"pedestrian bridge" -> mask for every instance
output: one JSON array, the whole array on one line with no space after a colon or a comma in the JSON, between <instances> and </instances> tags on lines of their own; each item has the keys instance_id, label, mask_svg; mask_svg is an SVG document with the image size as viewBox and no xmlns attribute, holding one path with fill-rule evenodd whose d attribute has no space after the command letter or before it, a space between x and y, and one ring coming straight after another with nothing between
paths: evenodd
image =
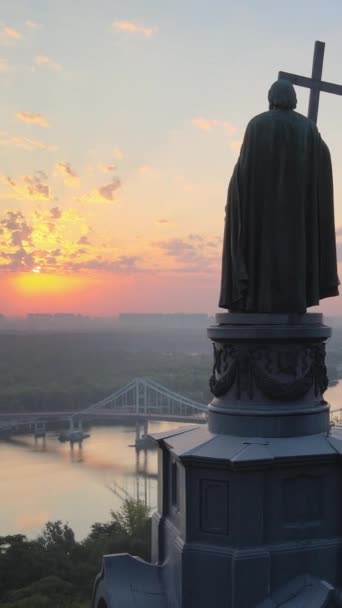
<instances>
[{"instance_id":1,"label":"pedestrian bridge","mask_svg":"<svg viewBox=\"0 0 342 608\"><path fill-rule=\"evenodd\" d=\"M145 378L137 378L107 397L82 410L67 412L49 411L51 412L11 412L0 414L0 436L31 429L38 433L44 429L46 424L59 422L62 424L68 421L71 428L79 428L82 421L93 422L109 422L116 419L136 419L141 421L156 420L162 420L195 423L202 423L206 421L207 405L190 399L165 387L153 380Z\"/></svg>"},{"instance_id":2,"label":"pedestrian bridge","mask_svg":"<svg viewBox=\"0 0 342 608\"><path fill-rule=\"evenodd\" d=\"M82 414L87 416L98 413L103 413L121 415L131 415L141 418L159 419L190 418L205 418L208 405L194 401L163 386L154 380L143 378L136 378L131 382L104 399L94 404L82 411Z\"/></svg>"}]
</instances>

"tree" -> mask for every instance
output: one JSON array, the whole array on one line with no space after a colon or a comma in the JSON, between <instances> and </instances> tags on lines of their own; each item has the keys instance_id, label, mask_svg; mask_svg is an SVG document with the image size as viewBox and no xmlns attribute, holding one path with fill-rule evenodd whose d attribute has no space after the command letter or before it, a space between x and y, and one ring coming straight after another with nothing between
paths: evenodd
<instances>
[{"instance_id":1,"label":"tree","mask_svg":"<svg viewBox=\"0 0 342 608\"><path fill-rule=\"evenodd\" d=\"M73 531L68 524L64 524L59 520L55 522L50 522L50 521L46 523L42 533L37 539L45 549L58 548L56 547L63 549L66 553L70 553L75 546L75 537Z\"/></svg>"},{"instance_id":2,"label":"tree","mask_svg":"<svg viewBox=\"0 0 342 608\"><path fill-rule=\"evenodd\" d=\"M150 552L150 518L149 509L140 502L129 499L124 502L119 512L112 511L110 521L106 523L94 523L88 537L84 541L76 542L72 528L60 521L48 522L37 539L30 541L23 535L17 535L0 537L0 604L2 608L85 608L88 604L96 574L100 571L102 556L109 553L129 552L149 560Z\"/></svg>"}]
</instances>

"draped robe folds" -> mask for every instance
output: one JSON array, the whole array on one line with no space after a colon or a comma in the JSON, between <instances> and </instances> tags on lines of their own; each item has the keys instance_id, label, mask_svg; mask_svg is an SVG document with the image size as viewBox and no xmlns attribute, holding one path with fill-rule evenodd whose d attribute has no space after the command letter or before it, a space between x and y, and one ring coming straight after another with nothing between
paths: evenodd
<instances>
[{"instance_id":1,"label":"draped robe folds","mask_svg":"<svg viewBox=\"0 0 342 608\"><path fill-rule=\"evenodd\" d=\"M338 295L338 284L333 199L333 186L330 154L315 125L311 120L292 110L274 109L255 117L247 127L239 159L235 167L229 186L223 249L221 290L219 306L233 311L250 312L303 313L310 306L317 305L322 298Z\"/></svg>"}]
</instances>

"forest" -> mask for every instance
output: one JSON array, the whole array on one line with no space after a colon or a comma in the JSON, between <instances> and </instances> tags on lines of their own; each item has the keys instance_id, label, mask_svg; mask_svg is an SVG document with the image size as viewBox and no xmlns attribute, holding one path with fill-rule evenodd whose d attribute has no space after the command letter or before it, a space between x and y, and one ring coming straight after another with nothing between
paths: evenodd
<instances>
[{"instance_id":1,"label":"forest","mask_svg":"<svg viewBox=\"0 0 342 608\"><path fill-rule=\"evenodd\" d=\"M210 398L208 383L213 363L211 344L203 331L175 331L133 332L119 330L107 332L61 333L0 334L0 412L15 411L71 411L83 409L105 397L138 376L149 377L195 400L206 403ZM328 347L327 363L330 380L334 381L342 377L342 329L336 329Z\"/></svg>"},{"instance_id":2,"label":"forest","mask_svg":"<svg viewBox=\"0 0 342 608\"><path fill-rule=\"evenodd\" d=\"M208 381L212 365L211 347L205 335L190 332L186 335L175 332L135 333L114 331L110 332L38 334L0 334L0 411L71 411L85 408L113 392L138 376L149 377L196 400L207 402L209 397Z\"/></svg>"},{"instance_id":3,"label":"forest","mask_svg":"<svg viewBox=\"0 0 342 608\"><path fill-rule=\"evenodd\" d=\"M151 520L149 510L141 503L127 498L119 512L112 512L109 523L94 523L87 538L80 542L76 542L73 530L67 525L59 521L47 523L38 538L31 540L20 534L0 537L0 604L2 608L89 608L95 578L101 568L102 555L106 554L127 552L150 561Z\"/></svg>"}]
</instances>

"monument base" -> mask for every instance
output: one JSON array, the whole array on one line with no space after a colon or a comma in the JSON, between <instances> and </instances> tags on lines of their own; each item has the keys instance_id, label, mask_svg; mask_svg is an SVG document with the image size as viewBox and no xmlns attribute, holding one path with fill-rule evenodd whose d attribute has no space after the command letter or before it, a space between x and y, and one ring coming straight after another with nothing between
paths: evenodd
<instances>
[{"instance_id":1,"label":"monument base","mask_svg":"<svg viewBox=\"0 0 342 608\"><path fill-rule=\"evenodd\" d=\"M209 406L209 427L213 432L247 436L297 436L326 432L329 426L329 409L322 396L328 384L325 362L325 343L332 331L322 323L322 315L313 313L302 315L257 314L222 313L216 316L217 324L207 330L214 347L214 367L210 387L215 397Z\"/></svg>"},{"instance_id":2,"label":"monument base","mask_svg":"<svg viewBox=\"0 0 342 608\"><path fill-rule=\"evenodd\" d=\"M128 556L107 556L95 589L93 606L97 608L132 607L137 608L273 608L280 605L289 608L330 608L342 605L338 590L341 585L342 533L342 501L341 480L342 429L329 425L329 407L322 397L327 385L325 362L325 342L331 331L323 324L321 315L254 315L224 314L217 316L218 326L209 328L208 333L214 344L215 361L210 386L215 396L209 407L208 425L188 427L153 435L159 447L159 490L158 511L153 517L153 567Z\"/></svg>"},{"instance_id":3,"label":"monument base","mask_svg":"<svg viewBox=\"0 0 342 608\"><path fill-rule=\"evenodd\" d=\"M336 589L341 585L342 533L342 499L340 483L341 474L342 430L334 428L331 433L289 438L238 437L211 433L208 427L200 426L153 435L160 448L162 489L158 511L153 517L153 566L130 556L105 556L103 572L97 583L93 606L97 608L114 608L119 605L123 608L211 608L270 608L285 605L289 608L305 608L339 606Z\"/></svg>"}]
</instances>

